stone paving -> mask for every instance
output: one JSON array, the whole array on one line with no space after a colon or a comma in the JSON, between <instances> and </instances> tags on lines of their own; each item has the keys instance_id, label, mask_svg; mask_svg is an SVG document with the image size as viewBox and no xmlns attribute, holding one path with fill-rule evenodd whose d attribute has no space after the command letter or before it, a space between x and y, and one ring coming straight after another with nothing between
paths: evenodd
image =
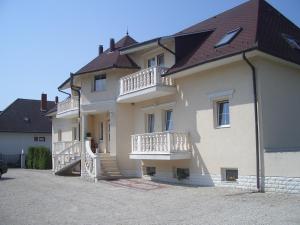
<instances>
[{"instance_id":1,"label":"stone paving","mask_svg":"<svg viewBox=\"0 0 300 225\"><path fill-rule=\"evenodd\" d=\"M110 181L101 181L97 183L88 182L78 177L65 177L55 176L49 171L10 169L0 182L0 225L89 225L103 224L108 225L118 224L123 225L132 224L137 225L180 224L209 224L216 225L222 224L251 225L255 224L296 225L300 224L300 195L292 194L264 193L256 193L246 192L234 189L203 187L191 187L158 183L137 179L129 179Z\"/></svg>"}]
</instances>

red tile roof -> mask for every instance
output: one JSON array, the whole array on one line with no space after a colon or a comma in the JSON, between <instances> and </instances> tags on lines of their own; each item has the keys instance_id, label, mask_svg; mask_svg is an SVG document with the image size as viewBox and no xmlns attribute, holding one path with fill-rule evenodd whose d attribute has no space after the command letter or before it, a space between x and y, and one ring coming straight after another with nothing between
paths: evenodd
<instances>
[{"instance_id":1,"label":"red tile roof","mask_svg":"<svg viewBox=\"0 0 300 225\"><path fill-rule=\"evenodd\" d=\"M103 70L111 68L139 68L128 55L120 55L119 50L120 48L128 46L137 43L133 38L128 35L127 35L124 37L115 44L115 50L111 52L110 49L108 49L94 59L75 73L75 75L90 72Z\"/></svg>"}]
</instances>

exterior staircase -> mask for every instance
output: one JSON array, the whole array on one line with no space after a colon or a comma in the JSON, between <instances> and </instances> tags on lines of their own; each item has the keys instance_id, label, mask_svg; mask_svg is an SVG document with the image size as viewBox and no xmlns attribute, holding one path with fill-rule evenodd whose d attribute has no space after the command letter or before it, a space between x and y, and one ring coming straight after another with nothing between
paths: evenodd
<instances>
[{"instance_id":1,"label":"exterior staircase","mask_svg":"<svg viewBox=\"0 0 300 225\"><path fill-rule=\"evenodd\" d=\"M101 174L101 175L100 179L104 179L109 180L118 179L122 178L122 174L121 174L117 163L116 156L111 156L108 154L101 153L100 156Z\"/></svg>"},{"instance_id":2,"label":"exterior staircase","mask_svg":"<svg viewBox=\"0 0 300 225\"><path fill-rule=\"evenodd\" d=\"M67 143L58 143L60 144L55 147L59 146L59 148L54 149L53 156L53 163L54 173L57 175L71 174L72 175L76 174L77 171L78 173L78 168L80 168L81 154L81 142L75 141L77 142L72 142L65 144Z\"/></svg>"}]
</instances>

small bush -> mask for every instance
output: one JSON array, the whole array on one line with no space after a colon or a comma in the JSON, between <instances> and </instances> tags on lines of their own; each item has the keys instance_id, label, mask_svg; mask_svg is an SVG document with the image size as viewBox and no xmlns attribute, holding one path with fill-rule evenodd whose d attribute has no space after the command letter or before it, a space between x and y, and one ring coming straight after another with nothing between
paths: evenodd
<instances>
[{"instance_id":1,"label":"small bush","mask_svg":"<svg viewBox=\"0 0 300 225\"><path fill-rule=\"evenodd\" d=\"M26 167L30 169L51 169L52 165L51 166L52 162L51 154L48 148L42 146L39 146L35 147L29 147L28 152L26 158Z\"/></svg>"}]
</instances>

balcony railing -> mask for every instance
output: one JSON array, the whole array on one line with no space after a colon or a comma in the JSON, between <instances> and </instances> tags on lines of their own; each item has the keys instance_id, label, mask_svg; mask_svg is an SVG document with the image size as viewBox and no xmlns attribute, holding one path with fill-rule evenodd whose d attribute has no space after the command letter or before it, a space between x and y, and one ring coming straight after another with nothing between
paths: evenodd
<instances>
[{"instance_id":1,"label":"balcony railing","mask_svg":"<svg viewBox=\"0 0 300 225\"><path fill-rule=\"evenodd\" d=\"M168 131L166 132L159 132L142 134L138 134L132 135L132 150L131 154L156 154L154 155L163 154L186 153L190 153L190 145L188 135L187 133L172 132Z\"/></svg>"},{"instance_id":2,"label":"balcony railing","mask_svg":"<svg viewBox=\"0 0 300 225\"><path fill-rule=\"evenodd\" d=\"M57 108L57 114L58 114L69 111L78 109L78 98L77 96L73 96L71 97L70 97L61 102L58 103Z\"/></svg>"},{"instance_id":3,"label":"balcony railing","mask_svg":"<svg viewBox=\"0 0 300 225\"><path fill-rule=\"evenodd\" d=\"M142 90L146 88L155 86L159 85L166 86L174 86L174 81L169 77L162 77L160 76L167 72L167 68L163 67L155 66L157 67L153 67L141 70L135 73L120 78L120 96L137 91Z\"/></svg>"}]
</instances>

